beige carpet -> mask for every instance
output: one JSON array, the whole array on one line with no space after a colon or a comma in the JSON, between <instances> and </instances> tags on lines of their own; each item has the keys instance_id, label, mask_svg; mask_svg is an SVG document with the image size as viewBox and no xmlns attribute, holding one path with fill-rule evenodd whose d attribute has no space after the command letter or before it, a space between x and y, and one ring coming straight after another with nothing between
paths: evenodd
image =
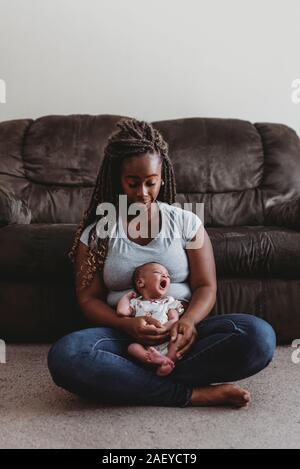
<instances>
[{"instance_id":1,"label":"beige carpet","mask_svg":"<svg viewBox=\"0 0 300 469\"><path fill-rule=\"evenodd\" d=\"M252 403L248 409L215 408L195 408L111 406L102 406L90 403L56 386L52 381L47 368L47 355L50 345L22 345L7 345L6 363L0 364L0 448L144 448L148 449L219 448L300 448L300 365L293 364L291 357L292 347L278 347L273 361L268 368L256 375L239 383L248 388L252 394Z\"/></svg>"}]
</instances>

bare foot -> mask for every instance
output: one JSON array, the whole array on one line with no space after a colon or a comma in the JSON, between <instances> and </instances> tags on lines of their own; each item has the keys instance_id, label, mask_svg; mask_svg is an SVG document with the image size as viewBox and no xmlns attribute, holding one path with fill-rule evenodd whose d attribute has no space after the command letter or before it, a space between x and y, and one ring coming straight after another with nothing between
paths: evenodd
<instances>
[{"instance_id":1,"label":"bare foot","mask_svg":"<svg viewBox=\"0 0 300 469\"><path fill-rule=\"evenodd\" d=\"M166 357L165 358L166 361L159 366L156 372L156 374L160 376L164 376L170 374L173 370L175 366L174 362L170 359L171 358Z\"/></svg>"},{"instance_id":2,"label":"bare foot","mask_svg":"<svg viewBox=\"0 0 300 469\"><path fill-rule=\"evenodd\" d=\"M230 384L221 384L219 385L212 385L205 387L199 387L193 388L193 390L190 402L190 406L210 406L227 405L231 405L235 407L243 407L248 405L250 401L250 392L238 386Z\"/></svg>"},{"instance_id":3,"label":"bare foot","mask_svg":"<svg viewBox=\"0 0 300 469\"><path fill-rule=\"evenodd\" d=\"M147 351L147 361L151 364L160 365L157 369L156 374L160 376L164 376L167 375L172 372L175 365L173 361L168 357L161 354L158 350L153 347L149 347Z\"/></svg>"},{"instance_id":4,"label":"bare foot","mask_svg":"<svg viewBox=\"0 0 300 469\"><path fill-rule=\"evenodd\" d=\"M164 356L157 350L153 347L149 347L149 348L146 353L148 362L159 365L162 365L166 361Z\"/></svg>"}]
</instances>

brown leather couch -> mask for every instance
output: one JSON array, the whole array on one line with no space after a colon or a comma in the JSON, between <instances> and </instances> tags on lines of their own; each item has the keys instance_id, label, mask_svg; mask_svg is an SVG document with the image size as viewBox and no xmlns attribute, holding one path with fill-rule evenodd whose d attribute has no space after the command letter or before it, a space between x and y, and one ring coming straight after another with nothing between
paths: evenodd
<instances>
[{"instance_id":1,"label":"brown leather couch","mask_svg":"<svg viewBox=\"0 0 300 469\"><path fill-rule=\"evenodd\" d=\"M203 118L186 118L173 120L153 122L168 142L177 182L177 202L204 202L204 223L213 245L217 268L218 282L217 300L211 314L223 314L235 312L248 312L263 318L270 322L275 329L279 343L287 343L300 336L300 146L298 135L286 125L270 123L253 123L237 119ZM88 326L76 302L71 265L67 257L76 227L80 220L91 195L107 138L114 129L116 122L123 116L103 115L95 116L87 115L52 116L35 119L12 120L0 123L0 296L1 300L0 337L8 341L51 341L73 330Z\"/></svg>"}]
</instances>

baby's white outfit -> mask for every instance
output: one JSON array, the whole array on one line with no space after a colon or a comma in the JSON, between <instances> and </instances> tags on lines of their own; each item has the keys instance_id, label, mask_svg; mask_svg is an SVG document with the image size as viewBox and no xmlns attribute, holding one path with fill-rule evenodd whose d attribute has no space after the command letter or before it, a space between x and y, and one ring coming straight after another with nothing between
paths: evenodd
<instances>
[{"instance_id":1,"label":"baby's white outfit","mask_svg":"<svg viewBox=\"0 0 300 469\"><path fill-rule=\"evenodd\" d=\"M168 296L160 299L143 300L142 296L130 299L130 305L133 309L133 316L136 317L140 316L144 316L148 313L151 313L151 316L157 320L162 324L166 323L169 320L167 314L169 309L173 309L177 310L179 317L184 313L184 309L182 304L179 300L175 300L172 296ZM168 351L169 340L161 344L155 345L153 347L158 350L161 354L166 355ZM147 345L144 347L149 348Z\"/></svg>"}]
</instances>

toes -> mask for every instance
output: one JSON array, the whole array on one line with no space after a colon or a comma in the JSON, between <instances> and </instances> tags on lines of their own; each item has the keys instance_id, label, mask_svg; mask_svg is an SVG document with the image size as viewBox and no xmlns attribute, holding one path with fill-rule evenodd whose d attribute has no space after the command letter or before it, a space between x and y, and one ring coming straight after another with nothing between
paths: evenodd
<instances>
[{"instance_id":1,"label":"toes","mask_svg":"<svg viewBox=\"0 0 300 469\"><path fill-rule=\"evenodd\" d=\"M246 390L243 394L243 396L244 400L249 401L250 401L250 399L251 397L249 392L247 391Z\"/></svg>"},{"instance_id":2,"label":"toes","mask_svg":"<svg viewBox=\"0 0 300 469\"><path fill-rule=\"evenodd\" d=\"M173 369L175 365L174 364L172 361L166 360L168 361L165 361L160 365L159 370L164 371L162 372L168 371Z\"/></svg>"},{"instance_id":3,"label":"toes","mask_svg":"<svg viewBox=\"0 0 300 469\"><path fill-rule=\"evenodd\" d=\"M164 376L167 375L173 371L173 368L172 368L168 366L162 366L157 370L156 374L160 376Z\"/></svg>"},{"instance_id":4,"label":"toes","mask_svg":"<svg viewBox=\"0 0 300 469\"><path fill-rule=\"evenodd\" d=\"M250 395L249 393L245 393L245 395L244 393L241 400L240 398L240 405L243 407L248 407L250 402Z\"/></svg>"},{"instance_id":5,"label":"toes","mask_svg":"<svg viewBox=\"0 0 300 469\"><path fill-rule=\"evenodd\" d=\"M165 360L166 364L170 364L170 365L174 364L174 362L171 358L167 357L165 357Z\"/></svg>"}]
</instances>

